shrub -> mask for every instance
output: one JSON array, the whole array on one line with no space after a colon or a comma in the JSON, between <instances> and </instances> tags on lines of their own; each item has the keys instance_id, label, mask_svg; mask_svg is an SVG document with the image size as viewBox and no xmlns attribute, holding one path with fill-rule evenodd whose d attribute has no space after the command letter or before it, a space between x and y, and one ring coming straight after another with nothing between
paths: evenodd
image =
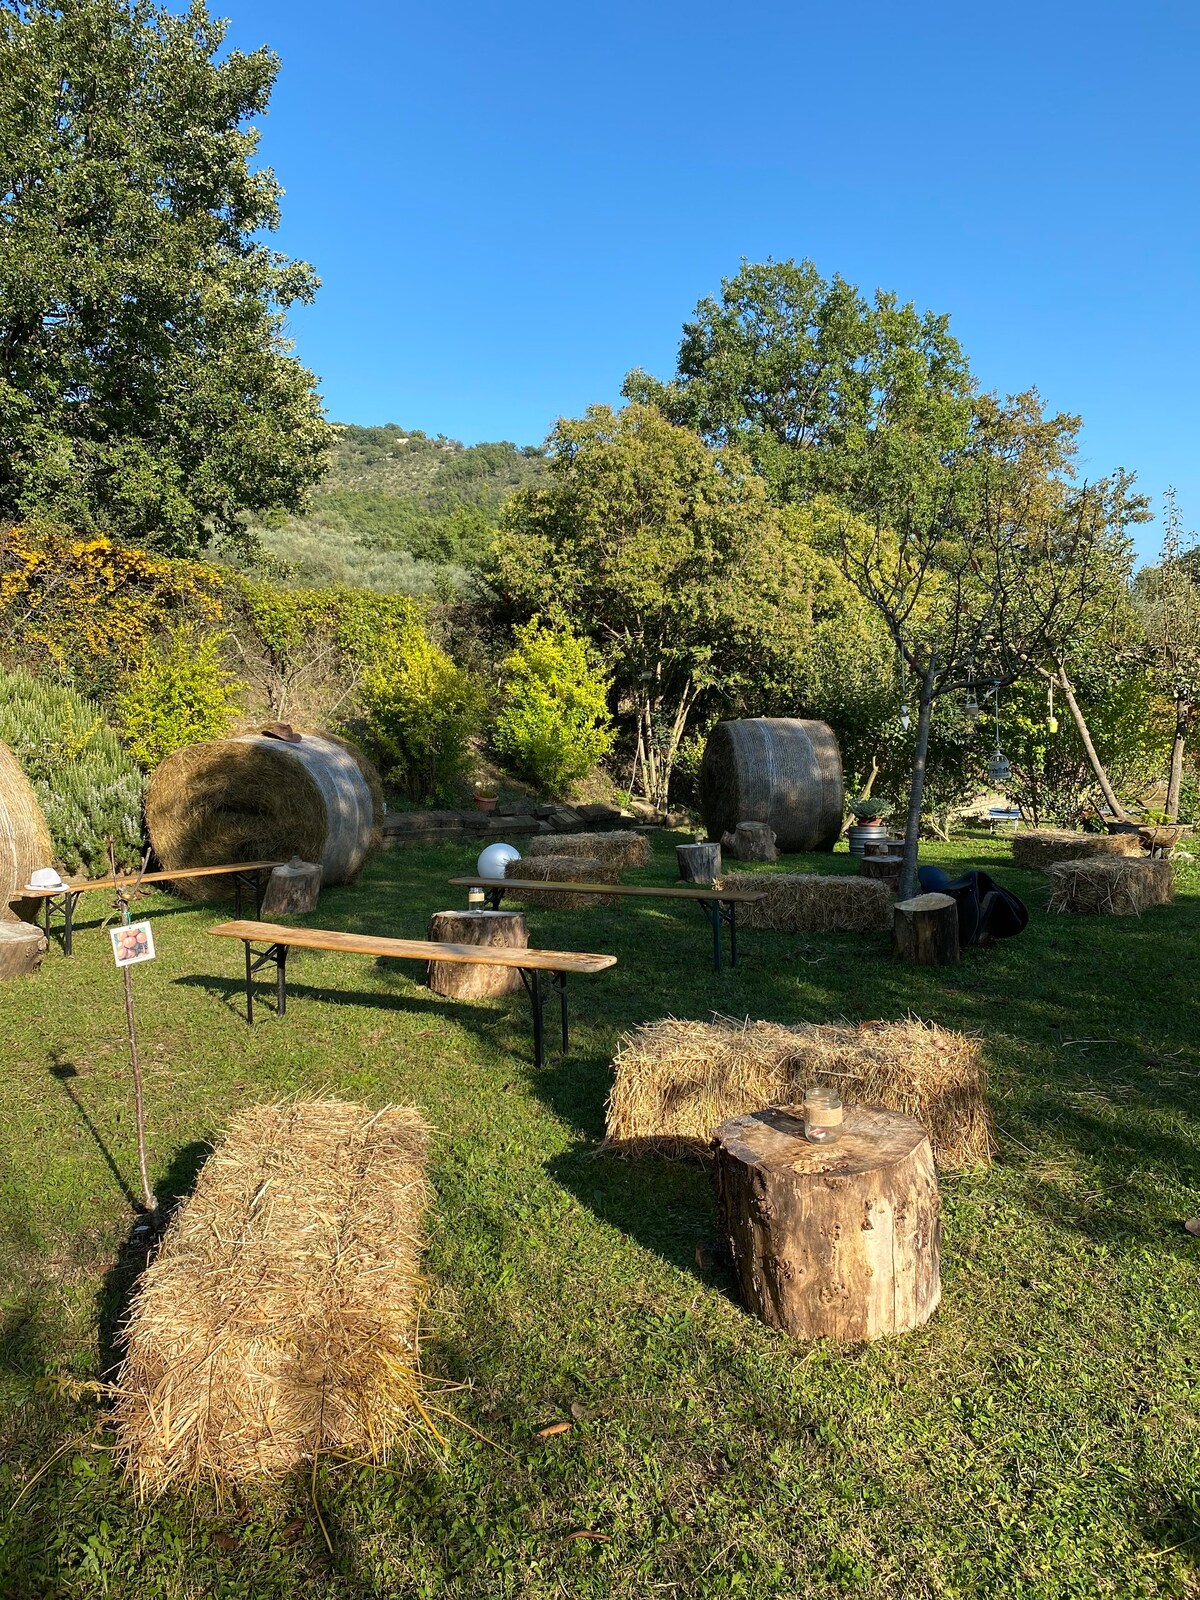
<instances>
[{"instance_id":1,"label":"shrub","mask_svg":"<svg viewBox=\"0 0 1200 1600\"><path fill-rule=\"evenodd\" d=\"M141 766L149 771L174 751L186 745L220 737L229 730L240 708L240 698L246 686L231 676L221 661L219 636L203 634L188 625L174 632L164 649L147 651L116 697L115 716L128 751Z\"/></svg>"},{"instance_id":2,"label":"shrub","mask_svg":"<svg viewBox=\"0 0 1200 1600\"><path fill-rule=\"evenodd\" d=\"M112 730L105 725L96 707L74 692L19 671L0 673L0 739L12 747L38 794L54 844L56 860L69 871L98 875L108 868L107 844L112 839L119 867L132 867L139 863L143 846L142 818L144 778Z\"/></svg>"},{"instance_id":3,"label":"shrub","mask_svg":"<svg viewBox=\"0 0 1200 1600\"><path fill-rule=\"evenodd\" d=\"M470 761L470 741L480 728L484 698L476 682L428 637L419 623L410 622L394 640L391 649L364 672L358 689L362 721L352 730L378 765L383 778L418 803L445 796L465 777Z\"/></svg>"},{"instance_id":4,"label":"shrub","mask_svg":"<svg viewBox=\"0 0 1200 1600\"><path fill-rule=\"evenodd\" d=\"M595 650L564 623L545 623L538 617L516 631L516 648L503 663L503 705L496 722L494 738L497 750L510 758L525 777L550 794L563 794L571 783L588 775L611 748L613 739L607 708L607 683Z\"/></svg>"}]
</instances>

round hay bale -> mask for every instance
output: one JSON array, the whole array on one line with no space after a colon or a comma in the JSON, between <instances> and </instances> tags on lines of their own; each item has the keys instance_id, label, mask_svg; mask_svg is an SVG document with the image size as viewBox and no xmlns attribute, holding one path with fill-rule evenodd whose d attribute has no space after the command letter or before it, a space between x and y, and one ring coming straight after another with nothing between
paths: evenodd
<instances>
[{"instance_id":1,"label":"round hay bale","mask_svg":"<svg viewBox=\"0 0 1200 1600\"><path fill-rule=\"evenodd\" d=\"M321 734L305 734L297 744L259 735L246 735L186 747L169 756L151 777L146 804L147 823L154 850L165 870L259 859L289 860L293 855L321 866L323 885L351 882L361 870L378 841L377 780L365 758L350 743ZM180 880L177 891L200 901L220 898L227 892L223 879Z\"/></svg>"},{"instance_id":2,"label":"round hay bale","mask_svg":"<svg viewBox=\"0 0 1200 1600\"><path fill-rule=\"evenodd\" d=\"M18 892L30 879L31 874L36 868L51 866L53 859L53 845L37 796L12 750L0 743L0 920L33 922L43 903L41 899L21 899Z\"/></svg>"},{"instance_id":3,"label":"round hay bale","mask_svg":"<svg viewBox=\"0 0 1200 1600\"><path fill-rule=\"evenodd\" d=\"M765 823L775 832L780 852L831 851L843 827L845 794L839 746L832 730L824 722L785 718L755 718L718 722L708 737L700 769L699 800L709 839L715 842L747 820Z\"/></svg>"}]
</instances>

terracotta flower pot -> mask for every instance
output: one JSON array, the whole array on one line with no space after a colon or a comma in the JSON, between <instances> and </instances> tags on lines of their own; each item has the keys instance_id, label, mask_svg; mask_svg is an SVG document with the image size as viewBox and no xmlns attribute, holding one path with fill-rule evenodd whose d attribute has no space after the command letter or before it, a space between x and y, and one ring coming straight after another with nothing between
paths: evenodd
<instances>
[{"instance_id":1,"label":"terracotta flower pot","mask_svg":"<svg viewBox=\"0 0 1200 1600\"><path fill-rule=\"evenodd\" d=\"M494 810L498 802L498 796L494 796L476 795L474 799L475 806L478 811L484 813L489 813Z\"/></svg>"}]
</instances>

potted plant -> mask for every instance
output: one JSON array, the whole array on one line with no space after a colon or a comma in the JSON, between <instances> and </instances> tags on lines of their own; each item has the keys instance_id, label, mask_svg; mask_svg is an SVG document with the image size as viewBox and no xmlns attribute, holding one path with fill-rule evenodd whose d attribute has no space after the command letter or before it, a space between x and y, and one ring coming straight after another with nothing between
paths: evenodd
<instances>
[{"instance_id":1,"label":"potted plant","mask_svg":"<svg viewBox=\"0 0 1200 1600\"><path fill-rule=\"evenodd\" d=\"M853 854L862 856L867 844L873 842L887 842L887 831L885 820L892 810L888 802L872 797L863 797L850 802L849 809L856 821L848 828L849 850Z\"/></svg>"},{"instance_id":2,"label":"potted plant","mask_svg":"<svg viewBox=\"0 0 1200 1600\"><path fill-rule=\"evenodd\" d=\"M477 782L475 786L474 797L476 809L483 813L491 813L495 808L498 801L498 790L492 785Z\"/></svg>"}]
</instances>

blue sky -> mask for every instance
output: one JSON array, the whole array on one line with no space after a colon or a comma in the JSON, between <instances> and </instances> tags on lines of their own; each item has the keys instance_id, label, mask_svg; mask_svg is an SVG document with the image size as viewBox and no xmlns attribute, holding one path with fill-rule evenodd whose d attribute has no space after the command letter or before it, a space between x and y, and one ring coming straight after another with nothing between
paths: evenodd
<instances>
[{"instance_id":1,"label":"blue sky","mask_svg":"<svg viewBox=\"0 0 1200 1600\"><path fill-rule=\"evenodd\" d=\"M636 364L669 375L685 316L746 259L806 257L871 291L879 285L950 317L983 387L1009 392L1036 384L1051 407L1083 413L1086 475L1126 465L1157 502L1173 482L1188 525L1200 527L1196 376L1200 360L1200 133L1194 105L1200 69L1200 9L1195 0L1028 4L774 4L442 5L354 3L333 9L310 0L235 0L230 42L247 49L268 42L283 62L261 149L286 188L280 247L314 262L324 281L317 303L292 318L299 354L319 375L330 416L343 421L400 423L461 438L540 442L557 417L618 396L624 373Z\"/></svg>"}]
</instances>

